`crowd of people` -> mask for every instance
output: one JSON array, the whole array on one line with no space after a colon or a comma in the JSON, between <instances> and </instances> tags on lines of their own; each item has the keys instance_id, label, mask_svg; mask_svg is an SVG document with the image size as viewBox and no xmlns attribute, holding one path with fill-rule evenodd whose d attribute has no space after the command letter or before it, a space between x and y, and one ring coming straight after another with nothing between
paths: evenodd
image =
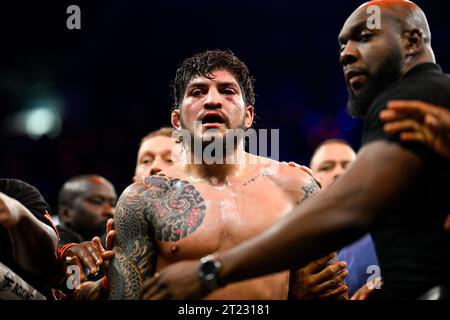
<instances>
[{"instance_id":1,"label":"crowd of people","mask_svg":"<svg viewBox=\"0 0 450 320\"><path fill-rule=\"evenodd\" d=\"M172 126L151 132L140 141L134 173L129 174L133 183L118 196L112 183L104 176L80 174L61 185L57 207L51 210L40 192L28 183L14 179L0 179L0 299L53 299L70 300L127 299L318 300L419 299L437 287L442 299L447 299L450 285L450 203L447 199L450 155L450 79L437 64L431 45L431 34L425 14L417 5L405 0L376 0L363 4L347 19L339 35L340 58L349 92L348 114L364 119L362 148L356 153L345 140L333 139L322 142L314 152L308 168L292 162L284 163L245 152L245 136L233 133L251 130L255 115L255 96L252 77L246 65L230 51L210 50L196 54L184 60L176 73L173 88L174 104L169 120ZM374 5L381 7L382 29L368 28L368 8ZM50 211L56 211L60 223L55 227L50 217Z\"/></svg>"}]
</instances>

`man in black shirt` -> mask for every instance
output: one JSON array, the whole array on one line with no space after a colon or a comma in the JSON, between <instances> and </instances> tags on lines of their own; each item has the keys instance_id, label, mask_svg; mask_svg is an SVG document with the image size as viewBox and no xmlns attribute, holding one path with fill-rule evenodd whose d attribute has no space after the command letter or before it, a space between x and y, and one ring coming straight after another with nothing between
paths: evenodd
<instances>
[{"instance_id":1,"label":"man in black shirt","mask_svg":"<svg viewBox=\"0 0 450 320\"><path fill-rule=\"evenodd\" d=\"M64 245L70 243L80 243L86 241L91 241L93 237L97 236L101 237L105 233L107 220L113 218L117 197L114 187L110 182L101 176L93 175L74 176L63 185L59 194L58 203L58 212L61 224L58 228L60 235L60 245Z\"/></svg>"},{"instance_id":2,"label":"man in black shirt","mask_svg":"<svg viewBox=\"0 0 450 320\"><path fill-rule=\"evenodd\" d=\"M402 142L398 135L384 133L379 114L391 100L421 100L450 108L450 78L436 65L431 45L431 36L426 18L421 9L411 2L398 0L380 0L366 3L356 10L346 22L339 36L341 51L340 59L350 93L349 113L364 118L363 146L356 161L336 183L287 215L277 224L259 236L227 251L200 261L189 261L171 265L145 283L143 297L200 298L215 288L240 280L286 269L291 269L356 240L368 231L372 232L384 279L384 297L388 299L415 299L432 287L449 283L450 247L450 235L441 228L450 209L447 184L450 178L450 168L447 160L420 144ZM373 18L373 6L377 6L381 13L381 29L375 29L369 21Z\"/></svg>"},{"instance_id":3,"label":"man in black shirt","mask_svg":"<svg viewBox=\"0 0 450 320\"><path fill-rule=\"evenodd\" d=\"M57 259L57 251L58 235L56 229L51 221L49 213L49 207L40 193L36 188L22 181L13 179L0 179L0 262L5 265L37 289L43 293L48 293L43 290L52 280L56 281L58 276L61 275L62 269Z\"/></svg>"}]
</instances>

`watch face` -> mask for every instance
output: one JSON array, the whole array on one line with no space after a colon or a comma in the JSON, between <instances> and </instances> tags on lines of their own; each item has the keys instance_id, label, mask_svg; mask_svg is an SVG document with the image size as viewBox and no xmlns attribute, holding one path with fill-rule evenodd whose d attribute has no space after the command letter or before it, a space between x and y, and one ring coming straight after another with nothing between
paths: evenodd
<instances>
[{"instance_id":1,"label":"watch face","mask_svg":"<svg viewBox=\"0 0 450 320\"><path fill-rule=\"evenodd\" d=\"M221 263L210 256L207 257L203 258L202 257L200 266L198 270L198 276L203 283L206 287L212 290L219 288L219 279L217 278L219 270L221 266Z\"/></svg>"},{"instance_id":2,"label":"watch face","mask_svg":"<svg viewBox=\"0 0 450 320\"><path fill-rule=\"evenodd\" d=\"M216 269L216 267L214 261L206 261L202 266L202 271L204 275L209 275L213 274Z\"/></svg>"}]
</instances>

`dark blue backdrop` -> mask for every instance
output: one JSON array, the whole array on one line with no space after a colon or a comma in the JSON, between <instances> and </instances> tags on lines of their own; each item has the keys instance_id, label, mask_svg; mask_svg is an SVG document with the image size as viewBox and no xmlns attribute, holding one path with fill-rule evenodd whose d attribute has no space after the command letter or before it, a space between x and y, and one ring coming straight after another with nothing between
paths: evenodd
<instances>
[{"instance_id":1,"label":"dark blue backdrop","mask_svg":"<svg viewBox=\"0 0 450 320\"><path fill-rule=\"evenodd\" d=\"M59 187L68 177L83 173L98 173L111 180L120 193L129 183L133 173L138 142L147 132L170 123L171 94L170 85L178 65L187 56L206 49L231 49L247 63L256 80L258 128L281 128L281 158L306 164L316 144L325 138L336 137L348 139L355 148L359 148L360 122L349 118L345 111L347 95L338 58L337 34L346 18L363 1L235 1L123 1L39 1L32 4L22 1L2 5L0 16L1 43L0 78L1 137L0 176L19 178L36 185L53 206ZM30 107L36 99L59 99L64 113L62 131L57 138L44 137L36 140L8 131L9 119L15 114ZM433 35L433 45L438 61L446 71L450 70L450 47L447 36L450 23L444 1L421 1L416 2L427 12ZM82 29L69 31L66 27L66 7L77 3L81 9Z\"/></svg>"}]
</instances>

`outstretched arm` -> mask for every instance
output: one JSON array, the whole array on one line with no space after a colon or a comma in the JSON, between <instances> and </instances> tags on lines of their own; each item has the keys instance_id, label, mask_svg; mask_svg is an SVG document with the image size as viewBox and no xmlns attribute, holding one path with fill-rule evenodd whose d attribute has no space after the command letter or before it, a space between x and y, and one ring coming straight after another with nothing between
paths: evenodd
<instances>
[{"instance_id":1,"label":"outstretched arm","mask_svg":"<svg viewBox=\"0 0 450 320\"><path fill-rule=\"evenodd\" d=\"M11 240L14 257L17 264L22 268L37 276L49 278L59 271L59 266L56 251L58 240L56 232L48 226L40 221L23 205L19 201L0 192L0 225L3 225L8 231Z\"/></svg>"},{"instance_id":2,"label":"outstretched arm","mask_svg":"<svg viewBox=\"0 0 450 320\"><path fill-rule=\"evenodd\" d=\"M139 299L143 282L145 278L153 274L155 270L155 258L156 254L155 243L151 235L150 216L151 214L152 198L150 190L150 186L142 184L134 184L126 189L120 198L115 213L116 243L114 249L115 255L108 269L107 275L109 287L109 299Z\"/></svg>"},{"instance_id":3,"label":"outstretched arm","mask_svg":"<svg viewBox=\"0 0 450 320\"><path fill-rule=\"evenodd\" d=\"M391 211L393 206L397 206L399 197L407 191L417 178L422 170L422 162L419 157L395 143L391 143L384 141L376 141L362 149L358 158L345 174L333 185L295 209L278 223L262 234L230 250L221 256L223 267L220 275L225 283L233 282L282 270L288 268L295 268L308 261L358 239L372 227L381 218L383 213Z\"/></svg>"},{"instance_id":4,"label":"outstretched arm","mask_svg":"<svg viewBox=\"0 0 450 320\"><path fill-rule=\"evenodd\" d=\"M366 233L386 213L398 208L399 198L409 191L423 170L423 163L418 156L395 143L383 141L376 141L363 148L358 158L345 174L330 187L297 207L273 226L258 236L239 245L220 255L222 266L219 272L219 278L222 285L284 270L297 268L332 251L356 240ZM162 270L158 277L153 278L147 289L154 294L148 298L158 298L157 291L151 288L163 288L174 299L200 298L210 292L200 284L197 274L199 261L187 261L174 264ZM181 278L184 282L184 287L176 286Z\"/></svg>"}]
</instances>

